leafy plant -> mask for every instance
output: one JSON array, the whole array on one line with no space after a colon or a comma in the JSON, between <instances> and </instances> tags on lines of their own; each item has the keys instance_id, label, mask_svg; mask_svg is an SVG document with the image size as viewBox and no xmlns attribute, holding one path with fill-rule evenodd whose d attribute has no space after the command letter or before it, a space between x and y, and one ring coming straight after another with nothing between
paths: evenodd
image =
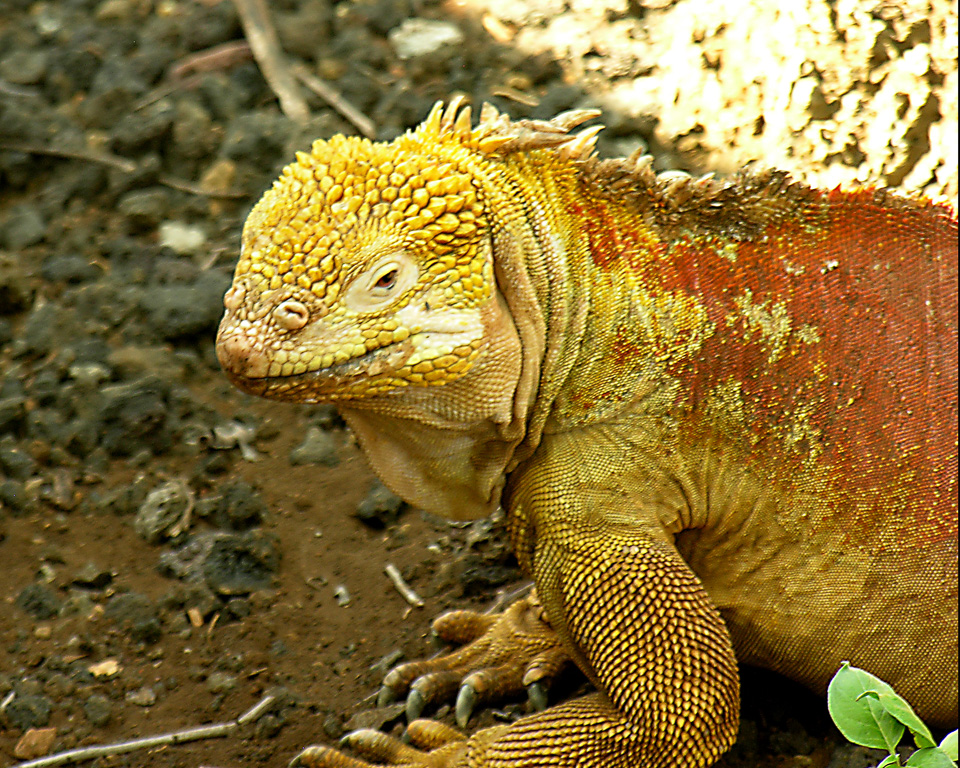
<instances>
[{"instance_id":1,"label":"leafy plant","mask_svg":"<svg viewBox=\"0 0 960 768\"><path fill-rule=\"evenodd\" d=\"M867 747L887 750L889 754L876 768L898 767L902 765L895 750L906 729L910 731L918 748L908 759L905 765L911 768L956 768L958 757L958 730L951 731L938 745L934 740L932 734L906 701L895 692L892 687L875 676L844 661L828 687L828 708L832 719L842 734L851 742Z\"/></svg>"}]
</instances>

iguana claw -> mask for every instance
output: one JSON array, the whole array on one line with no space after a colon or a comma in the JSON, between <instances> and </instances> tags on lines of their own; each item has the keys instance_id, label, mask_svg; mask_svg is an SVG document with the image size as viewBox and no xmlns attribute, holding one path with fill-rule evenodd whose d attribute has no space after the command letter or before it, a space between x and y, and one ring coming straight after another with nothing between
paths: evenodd
<instances>
[{"instance_id":1,"label":"iguana claw","mask_svg":"<svg viewBox=\"0 0 960 768\"><path fill-rule=\"evenodd\" d=\"M455 714L457 725L461 728L465 728L468 721L476 705L478 698L477 692L470 684L465 684L460 687L455 706Z\"/></svg>"},{"instance_id":2,"label":"iguana claw","mask_svg":"<svg viewBox=\"0 0 960 768\"><path fill-rule=\"evenodd\" d=\"M398 691L386 684L383 684L378 692L377 701L377 706L382 708L394 702L398 697Z\"/></svg>"},{"instance_id":3,"label":"iguana claw","mask_svg":"<svg viewBox=\"0 0 960 768\"><path fill-rule=\"evenodd\" d=\"M547 708L548 700L546 689L540 681L531 683L527 687L528 699L530 703L535 711L543 711Z\"/></svg>"},{"instance_id":4,"label":"iguana claw","mask_svg":"<svg viewBox=\"0 0 960 768\"><path fill-rule=\"evenodd\" d=\"M406 713L407 721L410 722L420 717L425 707L426 703L423 695L417 689L411 689L406 700Z\"/></svg>"}]
</instances>

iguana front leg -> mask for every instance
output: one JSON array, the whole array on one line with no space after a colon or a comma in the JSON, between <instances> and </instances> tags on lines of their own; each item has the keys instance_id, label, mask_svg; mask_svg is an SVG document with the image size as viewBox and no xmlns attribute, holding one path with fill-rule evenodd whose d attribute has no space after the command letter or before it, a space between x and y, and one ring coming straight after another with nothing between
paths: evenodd
<instances>
[{"instance_id":1,"label":"iguana front leg","mask_svg":"<svg viewBox=\"0 0 960 768\"><path fill-rule=\"evenodd\" d=\"M646 482L621 475L624 467L633 467L601 437L594 452L585 434L575 441L561 436L546 440L528 469L513 476L507 499L515 548L522 565L533 574L547 617L577 664L594 681L600 693L518 722L538 720L543 748L538 760L505 762L503 766L561 765L565 766L698 768L711 764L732 745L738 728L739 686L736 662L727 628L695 575L677 553L652 510L630 492ZM507 733L497 746L513 742L529 750L532 724L523 726L526 735ZM566 745L559 761L550 752L550 742Z\"/></svg>"},{"instance_id":2,"label":"iguana front leg","mask_svg":"<svg viewBox=\"0 0 960 768\"><path fill-rule=\"evenodd\" d=\"M512 533L520 562L534 578L545 613L568 653L597 686L598 692L520 719L511 725L481 731L463 742L446 743L433 753L393 747L391 740L361 733L351 743L372 758L410 767L463 766L490 768L701 768L714 762L732 744L737 731L739 689L736 662L726 628L698 580L660 530L653 514L636 507L636 500L623 493L625 485L607 451L605 458L567 449L568 441L555 439L544 444L529 469L515 474L507 498ZM327 768L370 765L362 762L336 762L325 749L324 759L303 764Z\"/></svg>"}]
</instances>

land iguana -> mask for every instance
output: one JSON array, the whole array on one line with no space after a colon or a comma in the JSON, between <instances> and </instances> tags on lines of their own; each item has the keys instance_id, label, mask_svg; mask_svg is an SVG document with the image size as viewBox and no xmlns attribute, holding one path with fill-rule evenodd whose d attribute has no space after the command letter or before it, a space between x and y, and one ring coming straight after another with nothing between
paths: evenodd
<instances>
[{"instance_id":1,"label":"land iguana","mask_svg":"<svg viewBox=\"0 0 960 768\"><path fill-rule=\"evenodd\" d=\"M774 171L742 175L728 182L652 172L649 157L601 161L593 152L598 127L572 131L598 112L570 111L549 121L511 120L485 104L477 126L459 100L436 106L421 126L387 144L336 135L299 155L250 213L218 338L218 357L232 381L247 392L282 401L336 404L383 481L411 504L460 520L487 515L502 504L513 549L536 591L497 617L459 611L437 621L441 636L469 643L445 657L403 665L386 676L385 697L407 693L410 711L459 690L457 713L462 722L475 702L507 692L542 689L569 659L594 683L597 691L469 736L427 719L409 724L413 746L368 729L346 740L367 759L398 766L692 768L710 765L733 744L738 728L738 661L778 671L821 692L843 659L885 678L931 722L949 726L957 721L957 218L947 205L873 189L817 191ZM297 758L305 766L368 766L331 748L314 745Z\"/></svg>"}]
</instances>

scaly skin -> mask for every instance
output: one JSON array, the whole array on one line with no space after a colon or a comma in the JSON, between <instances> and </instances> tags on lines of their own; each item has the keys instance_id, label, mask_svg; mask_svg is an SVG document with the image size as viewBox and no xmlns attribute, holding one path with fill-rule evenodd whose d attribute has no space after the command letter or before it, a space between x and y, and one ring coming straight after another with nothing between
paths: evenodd
<instances>
[{"instance_id":1,"label":"scaly skin","mask_svg":"<svg viewBox=\"0 0 960 768\"><path fill-rule=\"evenodd\" d=\"M414 740L425 752L367 733L354 742L372 758L403 765L648 767L709 765L727 749L736 735L739 693L735 658L780 671L820 691L844 658L887 679L931 722L951 726L957 717L957 221L947 207L874 190L822 192L770 173L724 183L652 174L646 161L599 161L591 156L596 129L567 133L594 113L567 113L548 123L512 122L486 108L476 129L457 102L434 110L419 129L385 145L337 136L300 155L251 213L217 346L230 379L246 390L276 400L337 403L383 480L411 503L454 517L476 517L504 504L518 561L534 580L547 623L532 633L560 646L597 685L597 693L464 739L418 720ZM321 747L301 756L307 766L366 765Z\"/></svg>"}]
</instances>

